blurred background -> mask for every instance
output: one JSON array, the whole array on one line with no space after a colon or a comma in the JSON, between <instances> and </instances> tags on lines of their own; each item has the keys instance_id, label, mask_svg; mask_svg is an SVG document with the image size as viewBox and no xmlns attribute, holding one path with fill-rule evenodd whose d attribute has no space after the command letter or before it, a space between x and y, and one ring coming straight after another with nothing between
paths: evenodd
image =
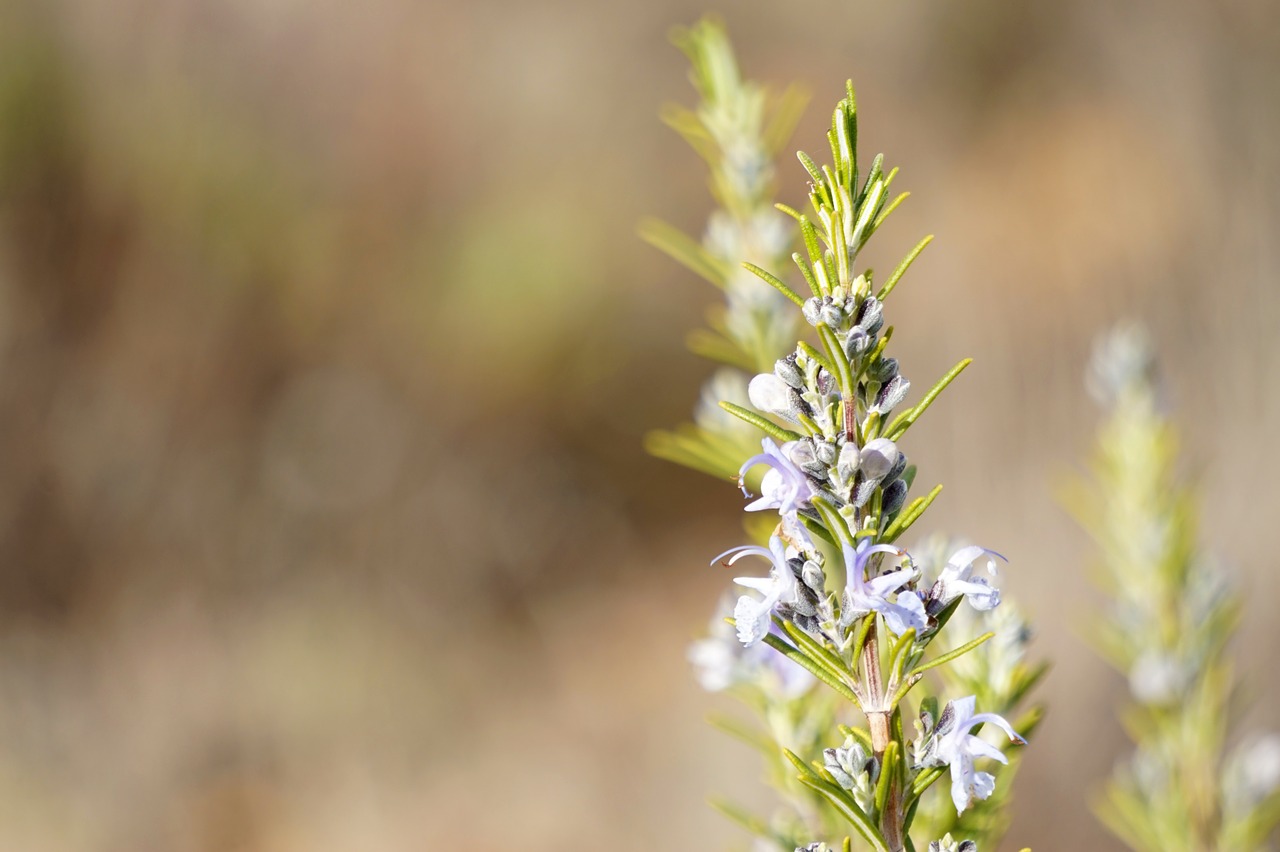
<instances>
[{"instance_id":1,"label":"blurred background","mask_svg":"<svg viewBox=\"0 0 1280 852\"><path fill-rule=\"evenodd\" d=\"M0 0L0 850L631 850L720 848L742 837L702 801L711 790L760 799L754 757L701 721L718 701L696 689L683 655L729 579L706 561L740 540L740 498L732 486L644 457L642 434L684 420L710 367L682 351L682 340L717 294L634 237L637 220L656 213L697 234L710 207L701 163L655 116L663 101L694 102L682 56L666 42L668 29L709 10L688 0L645 3L238 0ZM1012 560L1005 587L1040 625L1036 651L1056 664L1041 692L1052 711L1020 774L1011 849L1117 849L1089 817L1087 798L1126 746L1114 711L1125 687L1086 646L1083 625L1098 598L1084 583L1089 544L1055 503L1053 488L1081 465L1097 419L1080 382L1091 337L1117 318L1141 317L1154 329L1185 432L1188 473L1204 484L1206 538L1250 586L1239 657L1253 709L1243 727L1278 726L1275 515L1280 503L1280 243L1280 7L1264 0L1057 3L799 1L722 7L748 75L779 87L800 80L815 96L794 144L815 151L846 76L858 84L864 155L884 150L913 196L869 250L875 266L894 264L924 232L939 235L894 298L897 356L925 387L965 354L977 363L915 431L908 449L928 480L949 484L928 525L997 547ZM783 163L783 199L798 205L805 186L800 166Z\"/></svg>"}]
</instances>

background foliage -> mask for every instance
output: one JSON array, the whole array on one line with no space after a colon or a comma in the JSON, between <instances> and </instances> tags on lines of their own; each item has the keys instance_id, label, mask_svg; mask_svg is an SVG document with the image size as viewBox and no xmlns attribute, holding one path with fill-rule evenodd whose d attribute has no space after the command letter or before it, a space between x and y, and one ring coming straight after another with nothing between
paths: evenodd
<instances>
[{"instance_id":1,"label":"background foliage","mask_svg":"<svg viewBox=\"0 0 1280 852\"><path fill-rule=\"evenodd\" d=\"M427 3L393 0L344 7L287 0L4 0L0 5L0 730L0 847L22 849L290 850L580 847L606 838L621 850L724 841L733 830L699 800L707 788L752 796L754 761L707 731L683 652L725 583L703 560L737 539L740 499L731 487L645 457L641 436L684 418L704 376L682 342L715 294L633 237L642 214L683 210L677 226L695 230L708 212L702 165L654 116L659 104L688 97L684 65L665 32L705 11L701 4ZM986 482L984 494L935 503L932 523L1000 544L1015 566L1003 579L1041 630L1036 650L1057 663L1040 694L1054 710L1019 772L1016 838L1034 848L1112 848L1080 792L1107 775L1125 740L1112 709L1126 689L1072 632L1097 598L1077 577L1089 545L1053 502L1048 485L1086 453L1095 419L1078 379L1094 331L1123 315L1151 323L1182 419L1188 463L1203 485L1205 537L1221 543L1252 590L1242 614L1240 669L1263 709L1280 701L1280 686L1258 677L1278 635L1264 608L1280 592L1268 530L1280 498L1280 457L1260 450L1280 426L1280 327L1278 31L1280 12L1264 1L1040 4L906 2L738 4L726 13L747 73L780 86L797 79L830 96L851 76L871 114L867 150L890 150L915 194L877 250L891 266L921 232L939 235L912 273L938 285L898 293L900 311L942 334L894 341L913 375L940 376L959 352L976 357L947 419L913 429L913 455L941 482ZM829 116L815 109L801 120L794 143L814 150Z\"/></svg>"}]
</instances>

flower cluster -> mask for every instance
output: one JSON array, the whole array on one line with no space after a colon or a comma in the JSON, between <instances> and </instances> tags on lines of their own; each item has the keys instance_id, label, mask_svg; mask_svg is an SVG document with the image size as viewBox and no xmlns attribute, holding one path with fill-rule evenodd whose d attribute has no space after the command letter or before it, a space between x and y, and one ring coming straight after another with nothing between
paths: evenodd
<instances>
[{"instance_id":1,"label":"flower cluster","mask_svg":"<svg viewBox=\"0 0 1280 852\"><path fill-rule=\"evenodd\" d=\"M821 168L801 154L812 181L813 219L792 210L809 256L792 256L813 295L803 300L777 275L749 263L744 265L796 305L818 344L803 341L749 383L750 408L726 401L724 409L764 431L760 453L746 459L737 473L751 513L777 513L767 547L748 543L720 554L713 562L732 567L747 557L761 557L770 568L766 576L738 576L734 582L746 590L733 608L737 638L748 650L764 643L855 704L867 720L866 730L848 729L844 746L823 750L824 762L811 766L789 752L803 783L823 795L873 848L898 852L907 847L911 820L921 796L944 771L951 771L951 800L957 814L993 794L995 777L978 767L978 760L1008 761L1002 750L971 733L984 722L1004 731L1012 744L1024 742L1001 715L975 712L975 696L948 701L936 727L930 722L921 742L908 743L901 732L901 706L926 671L954 660L992 638L991 632L940 655L932 654L931 642L963 601L978 612L991 612L1001 601L995 582L997 553L980 547L960 547L929 577L897 541L921 516L939 492L908 502L916 471L899 445L903 435L968 362L962 362L913 408L899 412L911 385L885 350L894 330L886 325L884 302L923 243L879 290L874 289L870 272L854 273L858 251L896 205L886 194L896 172L884 173L879 156L861 180L852 144L857 132L852 88L836 110L830 135L834 166ZM763 467L756 496L748 492L747 478Z\"/></svg>"},{"instance_id":2,"label":"flower cluster","mask_svg":"<svg viewBox=\"0 0 1280 852\"><path fill-rule=\"evenodd\" d=\"M957 641L947 626L961 609L987 619L1001 607L997 565L1004 557L985 548L960 544L941 559L918 559L899 542L938 497L941 485L912 500L916 469L901 447L905 434L970 362L963 360L909 408L910 382L887 351L895 329L886 321L886 301L931 238L923 239L882 283L857 263L864 245L907 195L889 196L898 170L885 171L881 155L863 173L856 157L857 119L852 85L835 110L829 135L832 163L821 167L805 154L798 155L810 179L811 214L775 205L795 221L803 251L789 255L810 293L804 298L776 273L794 236L762 226L760 203L771 172L752 133L759 127L756 90L741 82L721 30L704 22L681 36L705 105L671 122L708 157L722 203L701 248L651 224L645 236L725 289L727 308L713 323L718 338L700 337L702 351L756 374L738 385L717 376L721 412L755 434L759 453L722 429L712 430L704 401L700 428L651 438L654 453L718 475L736 473L757 538L718 555L712 563L738 568L754 557L767 571L738 571L730 617L689 650L703 686L739 695L760 713L774 747L762 747L767 760L785 757L786 778L774 779L793 807L789 812L760 820L723 803L723 810L757 835L761 848L826 850L811 838L853 833L876 852L902 852L907 848L976 849L975 840L998 842L998 818L970 827L963 818L996 797L995 767L1011 762L1006 747L1024 742L1004 717L1039 674L1020 662L1027 630L1011 641L1002 626ZM964 663L971 672L1003 673L999 686L947 674ZM942 703L923 678L932 670L957 698ZM841 704L854 706L865 725L837 726ZM746 236L774 234L766 258ZM721 725L749 743L762 738L727 721ZM1007 736L999 746L977 735L983 725ZM903 732L903 717L922 719L914 741ZM949 772L950 796L931 790ZM937 801L945 801L951 817L937 815Z\"/></svg>"}]
</instances>

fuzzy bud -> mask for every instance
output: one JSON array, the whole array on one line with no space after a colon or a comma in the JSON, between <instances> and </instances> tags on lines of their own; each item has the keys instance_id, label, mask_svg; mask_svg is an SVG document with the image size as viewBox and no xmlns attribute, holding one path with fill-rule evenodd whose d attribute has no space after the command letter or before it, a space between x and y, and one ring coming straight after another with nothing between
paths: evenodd
<instances>
[{"instance_id":1,"label":"fuzzy bud","mask_svg":"<svg viewBox=\"0 0 1280 852\"><path fill-rule=\"evenodd\" d=\"M821 596L825 591L825 574L819 564L812 560L807 560L802 567L800 577L801 581L810 589Z\"/></svg>"},{"instance_id":2,"label":"fuzzy bud","mask_svg":"<svg viewBox=\"0 0 1280 852\"><path fill-rule=\"evenodd\" d=\"M826 481L829 476L828 466L818 459L812 443L806 441L798 444L792 454L792 458L800 469L810 476L820 481Z\"/></svg>"},{"instance_id":3,"label":"fuzzy bud","mask_svg":"<svg viewBox=\"0 0 1280 852\"><path fill-rule=\"evenodd\" d=\"M828 466L835 464L837 459L837 449L835 444L820 437L814 439L815 453L819 461Z\"/></svg>"},{"instance_id":4,"label":"fuzzy bud","mask_svg":"<svg viewBox=\"0 0 1280 852\"><path fill-rule=\"evenodd\" d=\"M894 480L901 476L907 466L907 457L899 450L896 462L885 477L885 481L889 481Z\"/></svg>"},{"instance_id":5,"label":"fuzzy bud","mask_svg":"<svg viewBox=\"0 0 1280 852\"><path fill-rule=\"evenodd\" d=\"M904 400L911 383L899 374L882 386L878 392L872 409L882 414L889 412Z\"/></svg>"},{"instance_id":6,"label":"fuzzy bud","mask_svg":"<svg viewBox=\"0 0 1280 852\"><path fill-rule=\"evenodd\" d=\"M860 471L856 478L851 501L855 507L860 508L866 505L872 495L878 486L878 480L872 479L867 479Z\"/></svg>"},{"instance_id":7,"label":"fuzzy bud","mask_svg":"<svg viewBox=\"0 0 1280 852\"><path fill-rule=\"evenodd\" d=\"M869 377L878 382L886 382L890 380L898 374L899 364L898 359L891 358L881 358L871 365L868 371Z\"/></svg>"},{"instance_id":8,"label":"fuzzy bud","mask_svg":"<svg viewBox=\"0 0 1280 852\"><path fill-rule=\"evenodd\" d=\"M867 479L879 481L885 478L895 465L899 454L893 441L886 438L877 438L867 443L862 449L860 470Z\"/></svg>"},{"instance_id":9,"label":"fuzzy bud","mask_svg":"<svg viewBox=\"0 0 1280 852\"><path fill-rule=\"evenodd\" d=\"M811 325L816 326L822 323L821 313L822 303L815 297L811 297L802 305L802 312L806 320Z\"/></svg>"},{"instance_id":10,"label":"fuzzy bud","mask_svg":"<svg viewBox=\"0 0 1280 852\"><path fill-rule=\"evenodd\" d=\"M837 470L841 478L847 481L852 479L860 466L861 456L860 448L851 441L844 444L840 449L837 465Z\"/></svg>"},{"instance_id":11,"label":"fuzzy bud","mask_svg":"<svg viewBox=\"0 0 1280 852\"><path fill-rule=\"evenodd\" d=\"M883 326L883 305L874 297L867 297L859 307L855 317L855 323L870 335L874 335Z\"/></svg>"},{"instance_id":12,"label":"fuzzy bud","mask_svg":"<svg viewBox=\"0 0 1280 852\"><path fill-rule=\"evenodd\" d=\"M827 325L832 328L839 328L845 319L844 313L837 304L832 303L830 304L824 304L820 312L821 320Z\"/></svg>"},{"instance_id":13,"label":"fuzzy bud","mask_svg":"<svg viewBox=\"0 0 1280 852\"><path fill-rule=\"evenodd\" d=\"M873 337L860 327L854 326L849 332L843 345L846 356L852 361L856 359L869 350L873 343Z\"/></svg>"},{"instance_id":14,"label":"fuzzy bud","mask_svg":"<svg viewBox=\"0 0 1280 852\"><path fill-rule=\"evenodd\" d=\"M900 510L905 502L908 490L906 482L900 479L896 479L885 488L882 500L882 510L885 515L891 515Z\"/></svg>"},{"instance_id":15,"label":"fuzzy bud","mask_svg":"<svg viewBox=\"0 0 1280 852\"><path fill-rule=\"evenodd\" d=\"M804 376L795 363L795 355L775 361L774 372L785 384L794 389L803 390L805 386Z\"/></svg>"}]
</instances>

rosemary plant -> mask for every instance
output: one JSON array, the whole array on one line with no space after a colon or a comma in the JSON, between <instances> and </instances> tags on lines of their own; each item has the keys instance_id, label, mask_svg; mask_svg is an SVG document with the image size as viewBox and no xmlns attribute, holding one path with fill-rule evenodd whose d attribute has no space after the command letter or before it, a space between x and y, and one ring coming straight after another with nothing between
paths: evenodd
<instances>
[{"instance_id":1,"label":"rosemary plant","mask_svg":"<svg viewBox=\"0 0 1280 852\"><path fill-rule=\"evenodd\" d=\"M1022 661L1029 630L1015 612L990 623L1001 600L993 581L998 554L978 546L918 548L914 555L898 543L937 498L942 486L911 500L916 471L900 447L906 433L970 361L961 361L912 407L903 408L911 385L886 351L895 329L885 324L885 302L931 238L924 238L877 288L871 269L858 270L859 253L907 194L889 198L897 169L886 172L878 155L864 173L857 162L857 108L851 83L832 116L829 166L798 154L810 180L811 215L777 204L797 225L803 251L789 254L810 295L804 298L774 270L795 236L769 244L774 257L764 265L746 257L740 266L759 281L732 274L715 238L702 246L661 226L646 226L646 236L727 290L729 317L744 302L759 306L740 327L718 320L722 352L736 351L734 364L759 371L747 384L745 401L721 400L720 408L754 431L762 451L745 459L741 440L707 422L650 440L654 453L712 473L733 473L759 515L769 544L734 547L712 562L731 566L750 556L764 558L770 574L734 580L747 591L733 603L730 632L717 627L690 651L705 687L736 689L765 719L765 732L726 726L790 772L777 779L788 807L766 820L726 806L769 849L865 848L889 852L923 848L971 852L1003 831L1003 814L975 803L1003 804L989 769L1008 763L1007 746L1025 741L1003 717L1021 700L1042 670ZM721 29L705 22L678 38L691 58L703 108L672 121L711 163L722 214L731 207L723 187L749 183L717 171L734 168L727 149L768 151L758 120L740 125L738 136L716 134L729 123L711 118L726 104L758 101L760 90L740 80ZM780 295L772 302L739 298L730 289L751 286ZM994 742L977 735L983 725L1004 735ZM1019 722L1025 732L1039 717L1035 712ZM757 193L750 209L763 212L763 194ZM946 796L933 784L949 774ZM977 616L956 618L963 604Z\"/></svg>"},{"instance_id":2,"label":"rosemary plant","mask_svg":"<svg viewBox=\"0 0 1280 852\"><path fill-rule=\"evenodd\" d=\"M673 39L691 62L691 79L702 100L696 111L673 105L665 109L662 118L704 158L711 172L711 190L719 206L711 215L702 243L657 218L642 222L640 236L724 292L725 304L710 311L707 327L688 336L691 350L722 365L707 383L693 423L648 435L646 448L655 455L726 479L736 473L741 461L759 445L756 430L719 407L722 399L746 406L748 377L771 368L776 357L791 348L799 332L798 318L784 310L784 296L764 286L740 265L744 260L767 268L787 263L794 238L785 216L774 207L775 157L790 137L806 100L795 86L774 99L760 86L742 79L724 27L712 18L675 31Z\"/></svg>"},{"instance_id":3,"label":"rosemary plant","mask_svg":"<svg viewBox=\"0 0 1280 852\"><path fill-rule=\"evenodd\" d=\"M1098 342L1088 376L1089 391L1108 412L1095 449L1092 484L1080 482L1068 497L1069 506L1098 543L1097 577L1110 602L1106 616L1091 631L1105 657L1128 678L1132 703L1123 717L1136 751L1117 767L1096 810L1107 827L1130 848L1147 852L1203 852L1265 849L1280 820L1280 739L1273 735L1246 737L1227 755L1233 686L1226 648L1236 626L1241 602L1225 571L1197 545L1196 496L1175 474L1177 435L1159 400L1151 345L1141 329L1120 328Z\"/></svg>"}]
</instances>

